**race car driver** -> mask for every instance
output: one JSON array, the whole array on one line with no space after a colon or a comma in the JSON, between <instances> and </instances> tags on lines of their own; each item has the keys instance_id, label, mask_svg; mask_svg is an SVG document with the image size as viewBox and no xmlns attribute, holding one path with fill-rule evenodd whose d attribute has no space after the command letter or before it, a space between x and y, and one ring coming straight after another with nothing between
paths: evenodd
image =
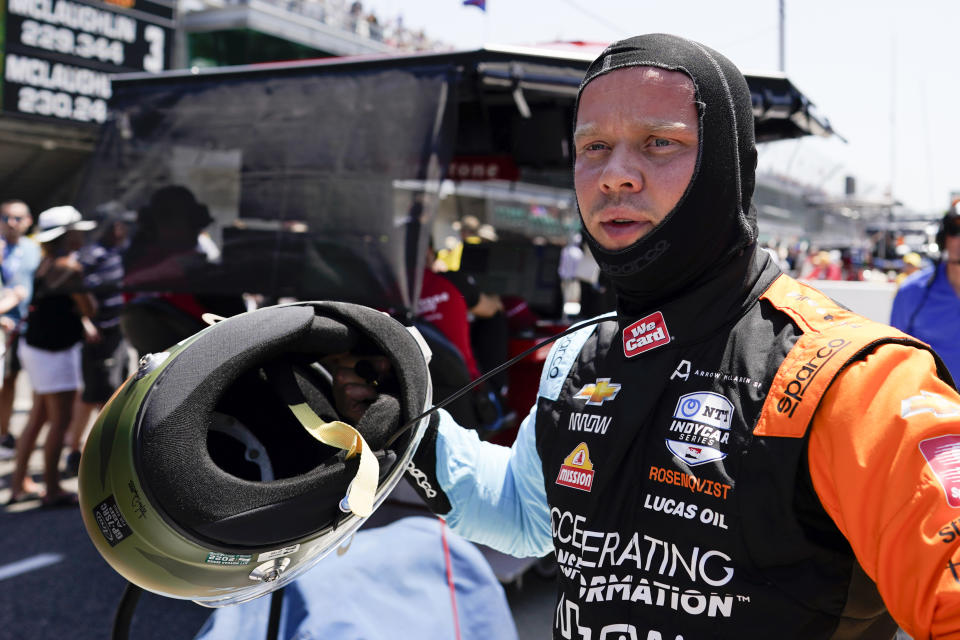
<instances>
[{"instance_id":1,"label":"race car driver","mask_svg":"<svg viewBox=\"0 0 960 640\"><path fill-rule=\"evenodd\" d=\"M942 362L927 346L894 329L863 319L781 272L758 247L753 195L756 159L750 91L741 73L722 55L696 42L656 33L611 44L589 67L581 86L574 118L575 187L586 240L618 294L617 312L555 342L542 373L538 398L511 449L482 442L443 413L415 456L415 485L454 530L468 538L520 556L556 553L560 580L553 637L599 640L735 638L893 638L898 624L915 638L960 638L960 399Z\"/></svg>"}]
</instances>

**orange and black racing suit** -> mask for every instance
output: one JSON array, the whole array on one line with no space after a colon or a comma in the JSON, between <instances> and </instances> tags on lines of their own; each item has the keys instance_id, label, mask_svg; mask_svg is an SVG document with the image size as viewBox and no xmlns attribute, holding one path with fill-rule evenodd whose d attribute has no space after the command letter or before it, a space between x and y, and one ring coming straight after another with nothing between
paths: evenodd
<instances>
[{"instance_id":1,"label":"orange and black racing suit","mask_svg":"<svg viewBox=\"0 0 960 640\"><path fill-rule=\"evenodd\" d=\"M960 399L939 359L922 344L889 327L866 320L784 274L760 251L739 271L732 269L642 317L616 317L563 338L553 347L542 374L538 400L510 451L481 442L443 416L437 441L437 481L453 506L446 519L462 535L518 555L555 550L561 574L553 637L590 640L741 638L893 638L898 623L915 638L960 637Z\"/></svg>"}]
</instances>

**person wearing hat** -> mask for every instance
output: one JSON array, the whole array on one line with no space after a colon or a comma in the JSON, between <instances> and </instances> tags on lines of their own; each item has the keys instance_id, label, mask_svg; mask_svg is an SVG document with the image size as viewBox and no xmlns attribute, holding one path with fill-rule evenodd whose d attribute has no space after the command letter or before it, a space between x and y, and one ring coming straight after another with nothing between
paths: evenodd
<instances>
[{"instance_id":1,"label":"person wearing hat","mask_svg":"<svg viewBox=\"0 0 960 640\"><path fill-rule=\"evenodd\" d=\"M757 244L757 217L752 201L757 157L752 94L742 73L723 55L697 42L666 34L648 34L613 43L587 68L573 112L574 185L586 242L617 293L617 308L557 339L545 359L537 399L510 449L480 441L475 432L461 428L442 410L416 452L410 473L422 498L462 536L520 557L554 554L559 567L554 639L671 638L892 639L899 623L914 638L960 638L960 397L942 360L926 344L888 326L857 316L809 285L787 276Z\"/></svg>"},{"instance_id":2,"label":"person wearing hat","mask_svg":"<svg viewBox=\"0 0 960 640\"><path fill-rule=\"evenodd\" d=\"M943 358L955 379L960 379L960 202L955 202L941 220L936 240L940 253L933 265L910 276L903 281L894 299L891 314L891 325L931 345Z\"/></svg>"},{"instance_id":3,"label":"person wearing hat","mask_svg":"<svg viewBox=\"0 0 960 640\"><path fill-rule=\"evenodd\" d=\"M921 269L923 262L922 258L918 253L911 251L904 255L902 259L903 267L901 271L895 278L895 282L898 288L911 274L915 273Z\"/></svg>"},{"instance_id":4,"label":"person wearing hat","mask_svg":"<svg viewBox=\"0 0 960 640\"><path fill-rule=\"evenodd\" d=\"M80 212L71 206L56 206L39 214L35 240L41 245L42 257L35 275L28 327L20 340L20 356L34 392L34 403L23 431L17 442L15 470L12 478L10 504L41 498L43 506L68 506L77 504L77 495L65 491L60 484L59 462L65 436L78 392L82 388L81 365L81 346L84 340L95 341L99 337L92 320L96 312L96 301L90 293L83 291L82 268L74 255L84 242L83 232L96 227L93 221L83 220ZM28 462L41 430L48 421L50 426L43 448L45 490L42 495L27 482Z\"/></svg>"}]
</instances>

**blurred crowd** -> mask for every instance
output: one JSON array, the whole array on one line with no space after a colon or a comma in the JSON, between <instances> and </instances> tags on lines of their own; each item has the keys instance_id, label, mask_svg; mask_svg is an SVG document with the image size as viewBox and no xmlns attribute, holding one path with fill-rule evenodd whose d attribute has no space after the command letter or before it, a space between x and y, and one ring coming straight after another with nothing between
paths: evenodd
<instances>
[{"instance_id":1,"label":"blurred crowd","mask_svg":"<svg viewBox=\"0 0 960 640\"><path fill-rule=\"evenodd\" d=\"M61 479L78 474L84 436L93 418L132 370L133 356L162 350L206 327L205 314L230 315L245 310L243 298L175 293L197 264L217 261L220 252L204 230L213 220L207 209L186 188L173 186L157 190L135 216L126 212L101 212L96 221L87 219L73 206L58 206L42 211L35 219L26 202L11 199L0 203L0 325L3 335L0 347L3 374L0 389L0 459L15 458L9 503L39 500L45 506L76 506L78 496L62 488ZM33 397L25 426L17 436L10 430L18 378L25 373ZM36 481L30 472L30 459L42 436L43 484ZM148 282L159 291L144 290Z\"/></svg>"},{"instance_id":2,"label":"blurred crowd","mask_svg":"<svg viewBox=\"0 0 960 640\"><path fill-rule=\"evenodd\" d=\"M78 473L85 432L98 412L132 370L136 355L161 351L206 327L213 318L231 316L264 301L248 296L189 293L217 288L195 286L207 266L220 264L221 252L206 230L214 221L208 209L184 186L160 187L137 212L99 210L92 221L72 206L56 206L34 216L25 202L11 199L0 203L0 310L2 381L0 385L0 459L14 458L10 503L38 500L49 506L75 505L78 497L61 487L61 479ZM430 245L415 320L433 350L434 397L443 398L509 359L511 339L533 337L540 325L592 317L616 308L616 299L578 233L560 251L556 277L557 316L543 321L522 298L485 291L470 274L459 271L464 246L498 242L497 229L469 215L453 225L458 235ZM800 279L893 282L917 298L908 304L898 295L897 309L903 309L902 329L937 343L953 368L959 366L952 351L958 322L943 324L944 313L954 316L960 309L952 281L960 281L960 216L951 211L941 224L935 257L924 256L888 235L869 248L824 249L805 243L770 243L763 247L782 270ZM464 424L477 424L488 437L516 424L507 373L499 372L449 408ZM17 379L26 374L33 399L27 420L19 435L10 430ZM30 474L30 459L44 430L42 484ZM929 274L920 286L910 285L914 274ZM941 337L945 325L951 333Z\"/></svg>"},{"instance_id":3,"label":"blurred crowd","mask_svg":"<svg viewBox=\"0 0 960 640\"><path fill-rule=\"evenodd\" d=\"M933 263L931 259L901 244L899 252L893 253L888 257L877 247L849 247L825 249L805 242L791 244L781 243L767 243L764 248L784 271L794 277L806 280L893 282L899 284L908 275Z\"/></svg>"},{"instance_id":4,"label":"blurred crowd","mask_svg":"<svg viewBox=\"0 0 960 640\"><path fill-rule=\"evenodd\" d=\"M366 9L360 1L336 0L266 0L267 2L291 12L322 22L328 26L354 33L360 37L380 42L400 51L418 51L450 49L450 46L428 38L422 29L410 29L405 26L402 13L390 19L386 19L374 12Z\"/></svg>"}]
</instances>

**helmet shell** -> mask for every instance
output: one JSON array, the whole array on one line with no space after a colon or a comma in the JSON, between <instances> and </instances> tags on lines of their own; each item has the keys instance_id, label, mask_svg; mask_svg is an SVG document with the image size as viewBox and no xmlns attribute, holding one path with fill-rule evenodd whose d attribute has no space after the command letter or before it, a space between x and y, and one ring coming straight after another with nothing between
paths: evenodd
<instances>
[{"instance_id":1,"label":"helmet shell","mask_svg":"<svg viewBox=\"0 0 960 640\"><path fill-rule=\"evenodd\" d=\"M143 356L138 371L121 386L103 409L89 434L81 460L79 479L80 509L87 532L100 554L123 577L146 590L169 597L193 600L208 607L242 602L270 593L306 570L352 535L366 519L347 512L323 529L275 545L223 545L195 536L177 523L155 497L136 454L142 430L143 408L153 394L164 392L163 376L178 358L188 357L192 346L208 332L229 330L234 317L202 330L163 353ZM374 507L379 506L400 479L426 427L427 417L414 424L407 444L378 486ZM363 317L368 312L383 316L374 310L344 303L294 303L298 306L311 305L321 315L325 304ZM422 405L413 414L418 415L431 403L429 379L425 361L428 355L420 352L425 359L416 366L422 366L427 383ZM404 336L425 348L407 329L393 320ZM185 487L194 480L189 477L182 478Z\"/></svg>"}]
</instances>

